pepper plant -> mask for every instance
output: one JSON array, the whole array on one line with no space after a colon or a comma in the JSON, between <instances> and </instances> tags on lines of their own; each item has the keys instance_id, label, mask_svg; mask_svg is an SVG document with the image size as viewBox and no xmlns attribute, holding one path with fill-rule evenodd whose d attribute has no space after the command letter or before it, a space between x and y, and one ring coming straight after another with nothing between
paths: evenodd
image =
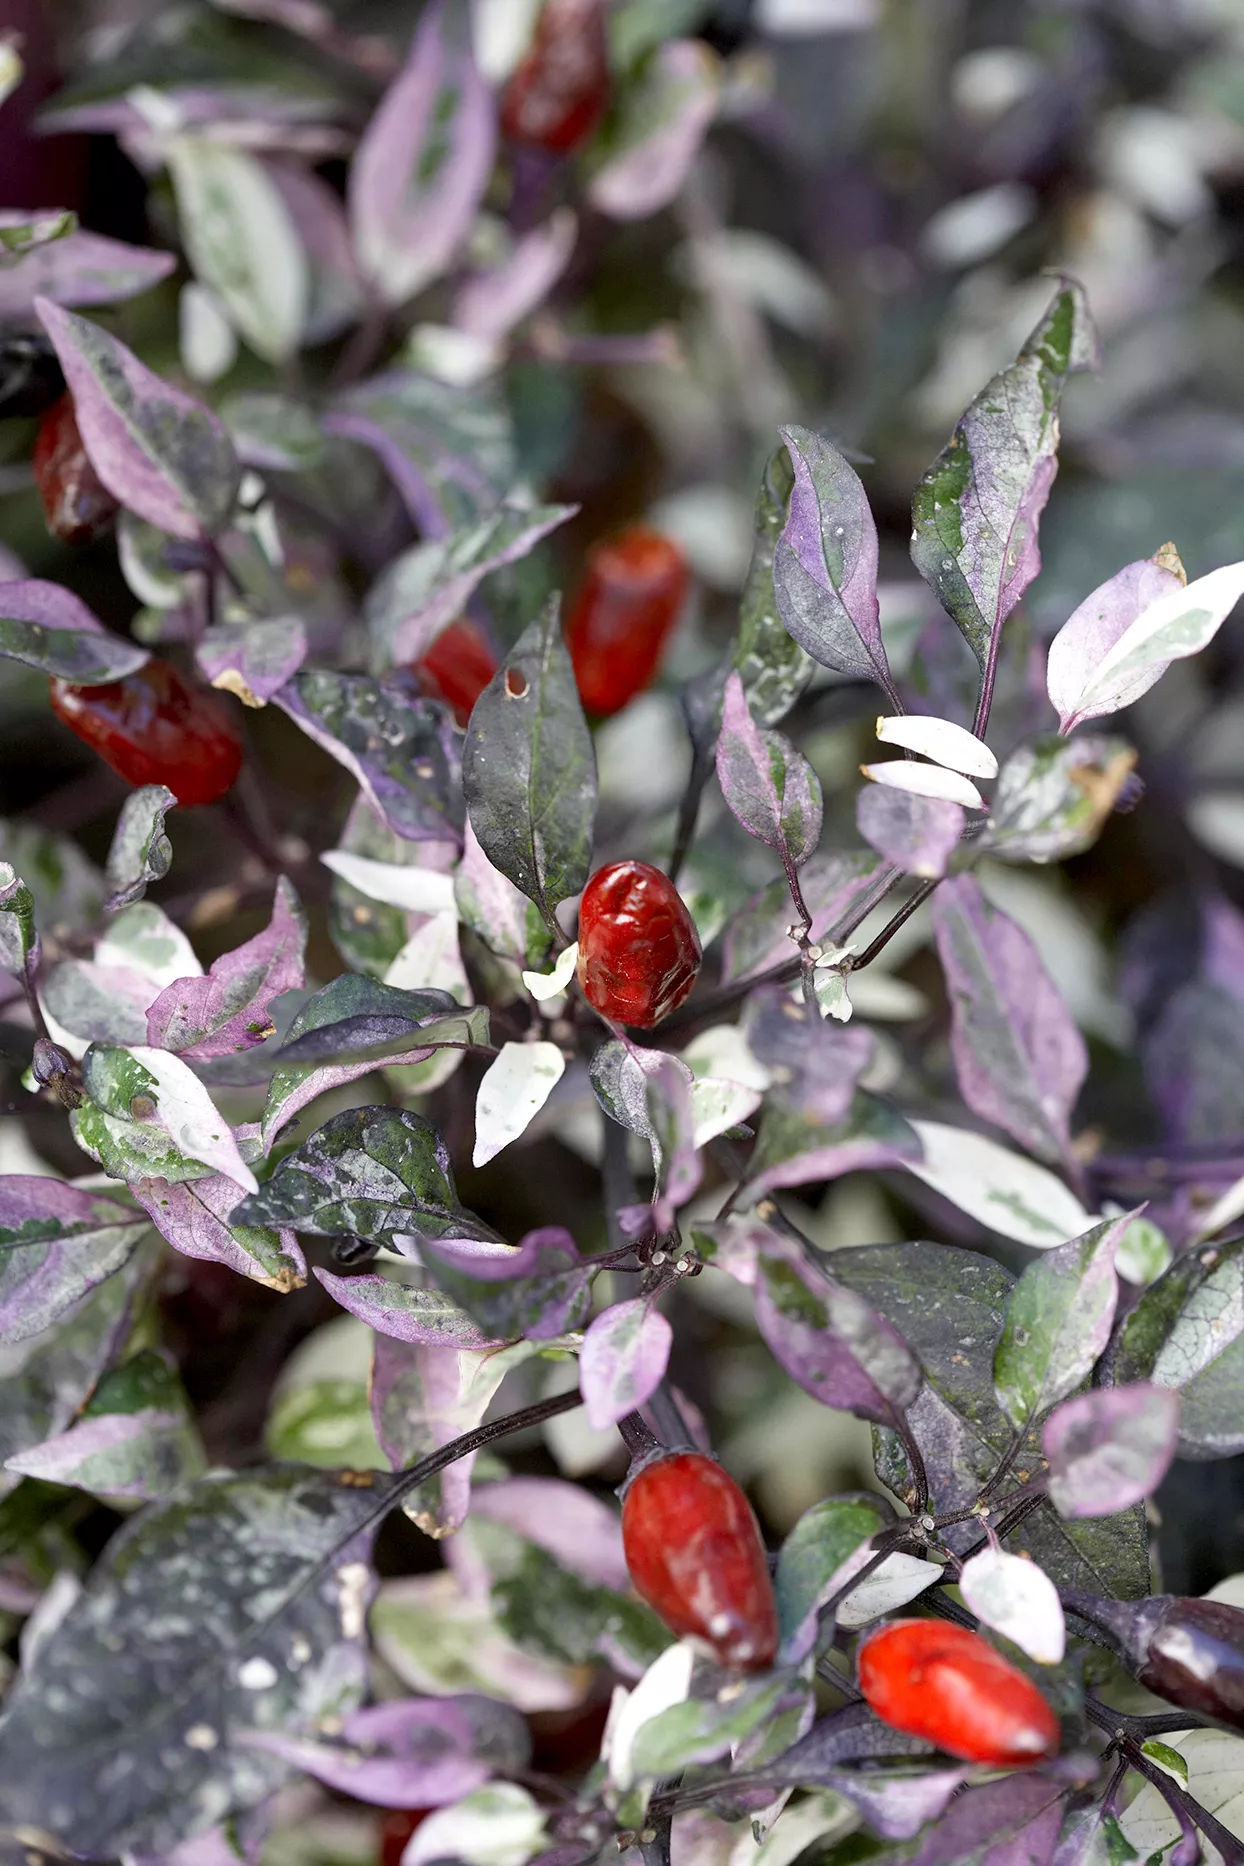
<instances>
[{"instance_id":1,"label":"pepper plant","mask_svg":"<svg viewBox=\"0 0 1244 1866\"><path fill-rule=\"evenodd\" d=\"M1157 1014L1145 1042L1158 1126L1091 1127L1112 1062L1091 1052L1044 954L996 879L1071 861L1152 808L1123 712L1214 638L1244 591L1244 562L1186 573L1173 543L1102 574L1046 645L1024 624L1069 378L1098 364L1086 294L1063 276L1018 356L980 390L914 491L910 558L932 597L917 637L881 611L878 531L858 467L815 423L760 430L754 546L734 614L696 618L683 550L651 523L593 541L563 629L557 545L577 521L521 402L529 366L674 368L669 335L574 328L575 267L694 192L724 73L687 9L550 0L505 78L482 75L459 8L421 8L405 60L315 6L247 3L253 23L173 25L174 79L140 33L113 86L65 93L51 121L120 132L148 177L170 249L123 247L58 215L6 216L0 287L13 355L40 359L33 473L56 536L114 556L134 613L105 626L77 588L14 565L0 587L0 656L51 681L45 729L85 740L112 820L102 863L38 819L4 825L0 902L6 1048L20 1055L16 1105L59 1167L24 1152L0 1178L0 1605L15 1643L0 1721L0 1822L25 1857L198 1866L286 1859L298 1829L344 1809L418 1811L388 1832L384 1860L579 1866L629 1853L654 1866L757 1859L1054 1865L1244 1857L1244 1609L1157 1592L1150 1501L1172 1466L1244 1451L1244 1160L1205 1159L1208 1043ZM699 1368L715 1312L748 1338L758 1378L871 1428L873 1486L823 1496L769 1540L717 1458ZM813 1205L838 1186L882 1190L920 1237L824 1236ZM1208 890L1197 901L1199 1017L1244 941L1239 911ZM267 1409L261 1448L185 1372L222 1315L230 1401ZM135 308L180 267L181 354L145 354ZM1169 1011L1189 982L1138 937L1128 989ZM538 1746L554 1712L590 1732L582 1754L549 1768ZM890 968L924 927L937 954L918 991ZM259 83L272 31L307 82ZM645 765L674 758L681 791L653 806ZM225 79L235 26L256 61L251 89ZM823 757L828 717L855 747L850 770ZM224 872L201 872L204 821L230 852ZM642 739L607 737L656 696ZM342 188L311 162L348 156Z\"/></svg>"}]
</instances>

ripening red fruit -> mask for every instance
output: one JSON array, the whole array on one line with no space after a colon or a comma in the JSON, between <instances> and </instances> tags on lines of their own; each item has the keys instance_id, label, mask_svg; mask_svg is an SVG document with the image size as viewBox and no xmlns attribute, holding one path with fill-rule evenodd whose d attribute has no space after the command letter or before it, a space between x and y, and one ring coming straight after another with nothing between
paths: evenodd
<instances>
[{"instance_id":1,"label":"ripening red fruit","mask_svg":"<svg viewBox=\"0 0 1244 1866\"><path fill-rule=\"evenodd\" d=\"M428 1809L389 1810L381 1823L378 1866L399 1866L409 1840L427 1815Z\"/></svg>"},{"instance_id":2,"label":"ripening red fruit","mask_svg":"<svg viewBox=\"0 0 1244 1866\"><path fill-rule=\"evenodd\" d=\"M78 544L92 541L110 528L119 508L116 500L102 483L88 457L78 427L72 394L65 392L42 416L36 440L33 461L34 478L44 507L48 531L63 541Z\"/></svg>"},{"instance_id":3,"label":"ripening red fruit","mask_svg":"<svg viewBox=\"0 0 1244 1866\"><path fill-rule=\"evenodd\" d=\"M701 945L689 911L668 877L651 865L633 860L611 864L594 873L581 897L578 938L577 978L587 1001L606 1016L635 1027L649 1028L659 1023L686 999L695 984L701 959Z\"/></svg>"},{"instance_id":4,"label":"ripening red fruit","mask_svg":"<svg viewBox=\"0 0 1244 1866\"><path fill-rule=\"evenodd\" d=\"M465 618L451 624L435 639L414 670L423 691L451 706L459 725L464 727L480 694L497 672L498 663L490 647L474 623Z\"/></svg>"},{"instance_id":5,"label":"ripening red fruit","mask_svg":"<svg viewBox=\"0 0 1244 1866\"><path fill-rule=\"evenodd\" d=\"M56 678L51 681L51 703L56 715L125 780L135 786L165 784L181 804L188 807L216 801L230 789L240 773L243 755L242 740L223 703L209 689L189 685L168 662L154 659L120 681L84 688Z\"/></svg>"},{"instance_id":6,"label":"ripening red fruit","mask_svg":"<svg viewBox=\"0 0 1244 1866\"><path fill-rule=\"evenodd\" d=\"M698 1452L678 1452L661 1457L642 1467L630 1482L623 1501L622 1526L625 1557L636 1590L678 1636L695 1635L708 1642L721 1665L751 1672L773 1665L778 1641L777 1613L766 1554L756 1519L740 1487L713 1459Z\"/></svg>"},{"instance_id":7,"label":"ripening red fruit","mask_svg":"<svg viewBox=\"0 0 1244 1866\"><path fill-rule=\"evenodd\" d=\"M589 137L608 105L611 91L603 0L545 0L531 47L506 84L501 100L500 122L508 139L556 154L568 153Z\"/></svg>"},{"instance_id":8,"label":"ripening red fruit","mask_svg":"<svg viewBox=\"0 0 1244 1866\"><path fill-rule=\"evenodd\" d=\"M996 1765L1028 1765L1058 1753L1061 1726L1049 1704L1032 1682L976 1633L941 1621L912 1619L891 1622L865 1639L858 1652L858 1682L866 1700L884 1724L926 1740L960 1759Z\"/></svg>"},{"instance_id":9,"label":"ripening red fruit","mask_svg":"<svg viewBox=\"0 0 1244 1866\"><path fill-rule=\"evenodd\" d=\"M566 634L580 696L587 712L606 718L619 711L654 678L667 639L683 607L689 580L686 562L678 547L662 534L646 526L634 526L597 545L589 554L586 577L568 617Z\"/></svg>"}]
</instances>

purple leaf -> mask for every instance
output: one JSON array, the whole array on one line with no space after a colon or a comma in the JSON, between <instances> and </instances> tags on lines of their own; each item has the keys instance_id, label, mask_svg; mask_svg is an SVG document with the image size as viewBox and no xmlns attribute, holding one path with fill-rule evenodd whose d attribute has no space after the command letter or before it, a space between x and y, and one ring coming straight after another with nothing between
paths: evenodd
<instances>
[{"instance_id":1,"label":"purple leaf","mask_svg":"<svg viewBox=\"0 0 1244 1866\"><path fill-rule=\"evenodd\" d=\"M926 797L875 784L866 784L857 795L856 818L860 835L890 863L908 873L928 880L942 877L961 837L966 820L962 806L950 800Z\"/></svg>"},{"instance_id":2,"label":"purple leaf","mask_svg":"<svg viewBox=\"0 0 1244 1866\"><path fill-rule=\"evenodd\" d=\"M638 1297L610 1307L595 1318L586 1332L579 1358L580 1384L590 1426L601 1431L644 1404L665 1376L672 1342L672 1327L647 1298Z\"/></svg>"},{"instance_id":3,"label":"purple leaf","mask_svg":"<svg viewBox=\"0 0 1244 1866\"><path fill-rule=\"evenodd\" d=\"M1096 1225L1084 1234L1047 1252L1027 1266L1009 1296L1004 1327L994 1355L994 1390L999 1404L1017 1430L1068 1395L1088 1376L1109 1339L1118 1301L1115 1253L1137 1210Z\"/></svg>"},{"instance_id":4,"label":"purple leaf","mask_svg":"<svg viewBox=\"0 0 1244 1866\"><path fill-rule=\"evenodd\" d=\"M191 1182L172 1183L161 1179L138 1180L130 1188L168 1243L189 1257L221 1263L281 1294L302 1286L306 1281L306 1264L293 1230L231 1223L231 1213L245 1195L244 1188L217 1173Z\"/></svg>"},{"instance_id":5,"label":"purple leaf","mask_svg":"<svg viewBox=\"0 0 1244 1866\"><path fill-rule=\"evenodd\" d=\"M291 884L283 877L277 885L271 921L265 931L216 960L206 977L180 979L160 993L147 1013L147 1042L171 1050L191 1060L201 1060L252 1047L274 1034L267 1008L276 997L303 985L306 922Z\"/></svg>"},{"instance_id":6,"label":"purple leaf","mask_svg":"<svg viewBox=\"0 0 1244 1866\"><path fill-rule=\"evenodd\" d=\"M674 38L659 46L640 79L624 94L608 157L588 185L588 198L594 208L619 220L642 219L669 205L680 192L716 112L720 77L720 64L702 41Z\"/></svg>"},{"instance_id":7,"label":"purple leaf","mask_svg":"<svg viewBox=\"0 0 1244 1866\"><path fill-rule=\"evenodd\" d=\"M943 883L933 902L934 932L952 1003L952 1049L960 1091L975 1113L999 1126L1039 1157L1053 1161L1069 1157L1069 1120L1089 1063L1084 1042L1028 934L986 899L974 878L964 875Z\"/></svg>"},{"instance_id":8,"label":"purple leaf","mask_svg":"<svg viewBox=\"0 0 1244 1866\"><path fill-rule=\"evenodd\" d=\"M810 937L814 943L836 943L836 929L849 918L853 921L870 894L878 891L885 874L880 859L870 851L856 852L820 852L809 859L800 876L802 893L813 918ZM730 983L797 955L788 933L793 914L786 880L780 879L750 898L728 924L724 937L723 982Z\"/></svg>"},{"instance_id":9,"label":"purple leaf","mask_svg":"<svg viewBox=\"0 0 1244 1866\"><path fill-rule=\"evenodd\" d=\"M304 342L318 344L337 336L353 323L363 307L363 292L350 241L345 214L338 194L316 172L292 161L271 157L265 164L304 249L310 272L310 298L303 329Z\"/></svg>"},{"instance_id":10,"label":"purple leaf","mask_svg":"<svg viewBox=\"0 0 1244 1866\"><path fill-rule=\"evenodd\" d=\"M398 1699L354 1713L345 1721L341 1743L319 1742L270 1731L250 1731L242 1739L250 1746L274 1754L344 1795L384 1807L440 1807L482 1786L492 1775L493 1763L476 1755L473 1724L459 1706L473 1701L450 1698ZM494 1704L490 1710L499 1717L509 1708Z\"/></svg>"},{"instance_id":11,"label":"purple leaf","mask_svg":"<svg viewBox=\"0 0 1244 1866\"><path fill-rule=\"evenodd\" d=\"M485 341L498 341L540 305L567 266L577 238L577 218L571 208L556 208L547 221L522 236L502 264L466 279L453 300L452 321L456 327Z\"/></svg>"},{"instance_id":12,"label":"purple leaf","mask_svg":"<svg viewBox=\"0 0 1244 1866\"><path fill-rule=\"evenodd\" d=\"M625 1593L630 1586L618 1512L578 1485L547 1477L514 1477L476 1487L472 1505L472 1517L506 1526L554 1556L563 1567L598 1586Z\"/></svg>"},{"instance_id":13,"label":"purple leaf","mask_svg":"<svg viewBox=\"0 0 1244 1866\"><path fill-rule=\"evenodd\" d=\"M872 1033L863 1026L830 1024L778 985L757 990L748 1001L744 1023L748 1044L755 1057L769 1070L772 1097L810 1124L833 1128L848 1116L859 1078L872 1059L875 1045Z\"/></svg>"},{"instance_id":14,"label":"purple leaf","mask_svg":"<svg viewBox=\"0 0 1244 1866\"><path fill-rule=\"evenodd\" d=\"M321 1094L358 1080L381 1066L400 1067L427 1061L440 1046L468 1047L487 1044L489 1013L483 1008L458 1008L446 992L407 992L347 973L315 995L298 1013L276 1055L262 1126L264 1149L298 1112ZM341 1058L321 1065L320 1056Z\"/></svg>"},{"instance_id":15,"label":"purple leaf","mask_svg":"<svg viewBox=\"0 0 1244 1866\"><path fill-rule=\"evenodd\" d=\"M548 952L549 938L535 909L507 877L488 860L468 820L465 829L462 859L455 872L454 883L459 919L476 933L491 950L523 966L538 965Z\"/></svg>"},{"instance_id":16,"label":"purple leaf","mask_svg":"<svg viewBox=\"0 0 1244 1866\"><path fill-rule=\"evenodd\" d=\"M187 1456L189 1436L185 1414L149 1407L137 1411L109 1413L80 1420L65 1432L6 1460L5 1469L49 1483L77 1487L105 1497L147 1501L163 1496L182 1479L201 1470L201 1454Z\"/></svg>"},{"instance_id":17,"label":"purple leaf","mask_svg":"<svg viewBox=\"0 0 1244 1866\"><path fill-rule=\"evenodd\" d=\"M877 596L878 542L876 528L860 479L833 445L805 428L782 428L795 476L786 523L776 547L773 568L774 591L781 620L794 640L820 664L845 674L873 679L883 688L896 710L900 711L882 641Z\"/></svg>"},{"instance_id":18,"label":"purple leaf","mask_svg":"<svg viewBox=\"0 0 1244 1866\"><path fill-rule=\"evenodd\" d=\"M426 540L448 536L451 525L429 475L412 456L400 437L373 416L344 408L326 416L323 425L326 432L366 447L377 455L391 479L411 520Z\"/></svg>"},{"instance_id":19,"label":"purple leaf","mask_svg":"<svg viewBox=\"0 0 1244 1866\"><path fill-rule=\"evenodd\" d=\"M80 1298L127 1262L147 1227L144 1219L132 1208L96 1193L40 1175L0 1176L0 1342L12 1343L43 1332Z\"/></svg>"},{"instance_id":20,"label":"purple leaf","mask_svg":"<svg viewBox=\"0 0 1244 1866\"><path fill-rule=\"evenodd\" d=\"M474 1320L439 1290L414 1288L379 1275L340 1276L316 1267L314 1274L340 1307L367 1323L376 1333L408 1344L463 1349L501 1345L485 1335Z\"/></svg>"},{"instance_id":21,"label":"purple leaf","mask_svg":"<svg viewBox=\"0 0 1244 1866\"><path fill-rule=\"evenodd\" d=\"M359 144L350 171L348 197L350 221L360 268L387 305L400 305L446 271L471 228L492 169L496 132L492 97L465 45L451 44L441 0L434 0L419 23L407 62L382 99Z\"/></svg>"},{"instance_id":22,"label":"purple leaf","mask_svg":"<svg viewBox=\"0 0 1244 1866\"><path fill-rule=\"evenodd\" d=\"M323 1065L318 1067L279 1069L274 1079L263 1121L263 1140L265 1149L269 1148L279 1133L304 1108L324 1094L359 1080L383 1067L414 1066L431 1059L436 1047L412 1039L409 1046L392 1051L382 1058L375 1057L349 1063ZM461 1020L454 1020L454 1028L462 1033Z\"/></svg>"},{"instance_id":23,"label":"purple leaf","mask_svg":"<svg viewBox=\"0 0 1244 1866\"><path fill-rule=\"evenodd\" d=\"M894 1411L909 1406L920 1390L923 1378L919 1363L895 1328L862 1297L814 1267L798 1247L762 1227L757 1241L756 1314L760 1331L778 1361L798 1384L824 1404L881 1423L892 1423Z\"/></svg>"},{"instance_id":24,"label":"purple leaf","mask_svg":"<svg viewBox=\"0 0 1244 1866\"><path fill-rule=\"evenodd\" d=\"M38 579L24 579L0 583L0 655L16 659L50 676L63 678L81 686L110 683L144 665L151 657L144 648L108 632L80 599L59 585Z\"/></svg>"},{"instance_id":25,"label":"purple leaf","mask_svg":"<svg viewBox=\"0 0 1244 1866\"><path fill-rule=\"evenodd\" d=\"M18 262L0 268L0 317L7 323L30 323L38 297L65 306L115 303L150 289L174 270L177 262L174 254L137 247L80 229L25 253ZM0 213L0 228L29 218L17 209Z\"/></svg>"},{"instance_id":26,"label":"purple leaf","mask_svg":"<svg viewBox=\"0 0 1244 1866\"><path fill-rule=\"evenodd\" d=\"M463 815L461 784L461 743L448 709L437 702L420 698L409 676L398 674L380 680L318 669L302 671L272 698L302 730L354 776L394 832L409 840L439 841L460 838Z\"/></svg>"},{"instance_id":27,"label":"purple leaf","mask_svg":"<svg viewBox=\"0 0 1244 1866\"><path fill-rule=\"evenodd\" d=\"M356 385L342 395L322 424L326 432L355 440L378 453L423 537L439 537L496 508L519 477L510 415L495 385L480 385L469 391L405 369L385 373Z\"/></svg>"},{"instance_id":28,"label":"purple leaf","mask_svg":"<svg viewBox=\"0 0 1244 1866\"><path fill-rule=\"evenodd\" d=\"M1088 718L1127 707L1151 689L1170 663L1157 663L1118 688L1111 703L1081 711L1080 700L1091 676L1128 627L1159 597L1187 583L1175 568L1179 560L1169 545L1155 556L1131 563L1100 586L1080 604L1050 643L1047 661L1047 683L1050 700L1059 714L1060 731L1065 733Z\"/></svg>"},{"instance_id":29,"label":"purple leaf","mask_svg":"<svg viewBox=\"0 0 1244 1866\"><path fill-rule=\"evenodd\" d=\"M1057 469L1058 405L1068 375L1097 365L1096 339L1081 287L1068 279L1013 364L991 380L959 421L952 439L925 474L913 500L912 559L964 635L981 669L985 694L991 691L1002 626L1039 570L1038 525Z\"/></svg>"},{"instance_id":30,"label":"purple leaf","mask_svg":"<svg viewBox=\"0 0 1244 1866\"><path fill-rule=\"evenodd\" d=\"M1066 1401L1045 1421L1041 1440L1049 1466L1049 1495L1060 1515L1070 1519L1111 1515L1149 1497L1164 1477L1177 1449L1180 1403L1177 1391L1139 1382L1115 1387L1095 1389Z\"/></svg>"},{"instance_id":31,"label":"purple leaf","mask_svg":"<svg viewBox=\"0 0 1244 1866\"><path fill-rule=\"evenodd\" d=\"M448 624L460 616L470 596L484 576L527 555L537 542L575 514L579 507L570 505L528 507L504 503L465 528L444 537L418 543L392 561L368 595L364 609L377 660L401 667L416 662Z\"/></svg>"},{"instance_id":32,"label":"purple leaf","mask_svg":"<svg viewBox=\"0 0 1244 1866\"><path fill-rule=\"evenodd\" d=\"M818 1785L832 1789L849 1801L873 1830L885 1839L911 1839L929 1823L940 1819L964 1781L967 1771L961 1768L946 1768L928 1771L863 1771L843 1769L824 1770L816 1777Z\"/></svg>"},{"instance_id":33,"label":"purple leaf","mask_svg":"<svg viewBox=\"0 0 1244 1866\"><path fill-rule=\"evenodd\" d=\"M309 652L306 631L300 618L292 615L224 625L207 631L194 651L197 664L212 686L234 693L246 706L261 707L295 676Z\"/></svg>"},{"instance_id":34,"label":"purple leaf","mask_svg":"<svg viewBox=\"0 0 1244 1866\"><path fill-rule=\"evenodd\" d=\"M691 1094L692 1078L687 1066L674 1056L660 1053L654 1063L644 1061L646 1113L657 1178L655 1204L658 1229L667 1230L673 1227L674 1212L691 1198L699 1187L704 1166L694 1142L695 1118Z\"/></svg>"},{"instance_id":35,"label":"purple leaf","mask_svg":"<svg viewBox=\"0 0 1244 1866\"><path fill-rule=\"evenodd\" d=\"M1013 1772L980 1788L971 1788L953 1800L912 1860L909 1866L1049 1866L1062 1824L1064 1785L1044 1775Z\"/></svg>"},{"instance_id":36,"label":"purple leaf","mask_svg":"<svg viewBox=\"0 0 1244 1866\"><path fill-rule=\"evenodd\" d=\"M74 400L79 428L90 460L104 485L123 505L174 537L193 540L222 530L233 509L241 467L224 426L205 406L155 375L115 337L89 321L40 298L36 308L55 347Z\"/></svg>"},{"instance_id":37,"label":"purple leaf","mask_svg":"<svg viewBox=\"0 0 1244 1866\"><path fill-rule=\"evenodd\" d=\"M377 1334L373 1346L371 1409L378 1440L393 1469L401 1470L476 1426L508 1369L503 1355L399 1340L388 1334ZM458 1460L417 1488L404 1502L404 1511L428 1535L437 1538L453 1534L465 1519L469 1508L474 1454Z\"/></svg>"},{"instance_id":38,"label":"purple leaf","mask_svg":"<svg viewBox=\"0 0 1244 1866\"><path fill-rule=\"evenodd\" d=\"M780 732L759 730L749 714L740 675L732 670L725 685L721 729L716 748L716 771L726 804L748 833L781 853L797 866L815 851L821 833L822 797L820 781L806 760Z\"/></svg>"},{"instance_id":39,"label":"purple leaf","mask_svg":"<svg viewBox=\"0 0 1244 1866\"><path fill-rule=\"evenodd\" d=\"M512 1341L524 1336L535 1341L554 1339L582 1326L590 1309L590 1289L595 1273L590 1260L582 1259L570 1234L559 1226L547 1226L527 1233L517 1247L487 1247L485 1252L465 1241L425 1240L420 1247L425 1264L443 1288L471 1313L490 1336Z\"/></svg>"},{"instance_id":40,"label":"purple leaf","mask_svg":"<svg viewBox=\"0 0 1244 1866\"><path fill-rule=\"evenodd\" d=\"M857 1091L843 1120L833 1125L807 1120L779 1099L770 1095L761 1123L757 1141L748 1165L748 1194L754 1201L773 1190L837 1178L852 1172L920 1162L924 1150L915 1128L895 1108L864 1091Z\"/></svg>"}]
</instances>

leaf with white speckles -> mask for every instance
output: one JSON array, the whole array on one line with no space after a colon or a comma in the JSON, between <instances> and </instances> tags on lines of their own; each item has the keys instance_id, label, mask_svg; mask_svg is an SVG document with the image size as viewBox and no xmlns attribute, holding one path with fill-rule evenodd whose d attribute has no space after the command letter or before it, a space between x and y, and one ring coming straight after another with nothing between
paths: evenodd
<instances>
[{"instance_id":1,"label":"leaf with white speckles","mask_svg":"<svg viewBox=\"0 0 1244 1866\"><path fill-rule=\"evenodd\" d=\"M372 1584L367 1545L377 1492L301 1466L277 1466L256 1474L215 1473L181 1488L133 1519L114 1538L78 1598L45 1641L8 1702L0 1749L0 1805L7 1821L49 1829L72 1851L95 1856L163 1853L264 1799L289 1776L288 1765L246 1744L245 1734L257 1726L309 1735L320 1719L352 1711L365 1690L364 1620Z\"/></svg>"}]
</instances>

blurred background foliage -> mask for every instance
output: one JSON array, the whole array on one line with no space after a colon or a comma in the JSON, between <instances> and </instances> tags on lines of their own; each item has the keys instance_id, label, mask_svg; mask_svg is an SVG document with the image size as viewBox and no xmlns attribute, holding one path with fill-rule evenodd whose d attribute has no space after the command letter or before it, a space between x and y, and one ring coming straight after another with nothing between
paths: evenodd
<instances>
[{"instance_id":1,"label":"blurred background foliage","mask_svg":"<svg viewBox=\"0 0 1244 1866\"><path fill-rule=\"evenodd\" d=\"M630 70L671 32L700 36L721 63L718 115L675 203L647 219L613 222L585 207L573 162L551 185L582 212L571 266L512 343L502 381L522 478L582 511L528 561L484 586L493 626L511 640L546 586L574 584L591 541L642 515L680 540L697 576L697 596L656 689L601 731L601 859L665 847L687 764L675 689L720 655L732 632L751 547L755 487L784 420L824 431L858 463L882 530L883 619L896 667L916 652L932 710L962 714L967 655L908 561L911 489L971 397L1016 351L1049 299L1052 269L1081 279L1104 338L1102 372L1067 387L1061 466L1041 531L1044 571L1012 625L994 738L1000 755L1035 724L1026 658L1107 575L1173 538L1191 577L1244 555L1244 4L1236 0L619 0L610 17L614 65ZM343 187L348 156L422 9L410 0L9 0L3 21L22 36L26 78L0 109L0 205L75 208L85 227L134 243L181 248L169 178L150 161L132 87L209 95L218 135ZM1196 661L1178 663L1128 720L1148 793L1144 812L1113 819L1097 848L1053 876L995 868L983 883L1032 932L1094 1050L1094 1104L1080 1113L1115 1145L1140 1150L1157 1129L1130 1043L1198 964L1197 897L1244 902L1244 640L1237 625ZM240 1463L263 1449L329 1463L377 1460L366 1401L367 1333L312 1286L280 1301L227 1272L175 1260L162 1315L212 1460ZM778 1534L825 1492L873 1484L866 1426L818 1406L783 1375L752 1331L746 1294L724 1278L699 1277L678 1291L673 1378L707 1414L717 1446ZM103 857L123 787L50 719L41 678L0 663L0 814L73 835L95 860ZM589 1246L603 1229L592 1158L598 1118L584 1075L569 1074L533 1145L461 1177L462 1198L511 1236L533 1223L566 1222ZM355 451L323 468L315 510L290 516L287 541L303 590L350 605L411 533L378 467ZM186 265L160 287L97 315L158 370L217 403L267 386L316 397L343 369L340 329L274 371L243 344L219 372L186 353ZM152 895L188 924L205 963L264 924L266 875L211 809L177 817L173 874ZM110 541L74 550L49 538L30 473L33 421L0 421L0 542L28 574L66 583L114 628L130 627L139 609ZM1244 1537L1241 1472L1237 1462L1177 1467L1159 1501L1166 1586L1196 1592L1235 1566ZM923 1080L951 1090L942 986L918 915L870 977L872 1014L883 1020L879 1085L918 1058ZM353 785L272 707L250 718L272 818L293 851L322 848L345 820ZM912 1181L851 1177L810 1198L805 1228L827 1247L922 1235L978 1244L969 1222ZM826 847L854 842L855 772L871 735L872 692L822 678L800 704L799 738L826 784ZM1231 1155L1244 1135L1244 958L1218 955L1228 1008L1196 1038L1212 1101L1193 1140ZM59 1115L19 1096L17 1070L5 1064L0 1170L82 1169ZM710 805L691 878L730 905L771 876L764 852L716 829ZM569 1414L517 1461L617 1482L622 1448ZM437 366L425 329L447 321L447 283L381 336L375 354ZM312 915L311 972L321 982L341 969L328 926L328 877L311 864L298 877ZM478 1077L468 1065L428 1099L460 1159ZM478 0L473 24L490 55L531 16L527 0ZM393 1567L431 1565L432 1547L399 1525ZM500 165L488 209L500 217L521 179ZM1146 1187L1157 1202L1211 1196L1211 1189Z\"/></svg>"}]
</instances>

